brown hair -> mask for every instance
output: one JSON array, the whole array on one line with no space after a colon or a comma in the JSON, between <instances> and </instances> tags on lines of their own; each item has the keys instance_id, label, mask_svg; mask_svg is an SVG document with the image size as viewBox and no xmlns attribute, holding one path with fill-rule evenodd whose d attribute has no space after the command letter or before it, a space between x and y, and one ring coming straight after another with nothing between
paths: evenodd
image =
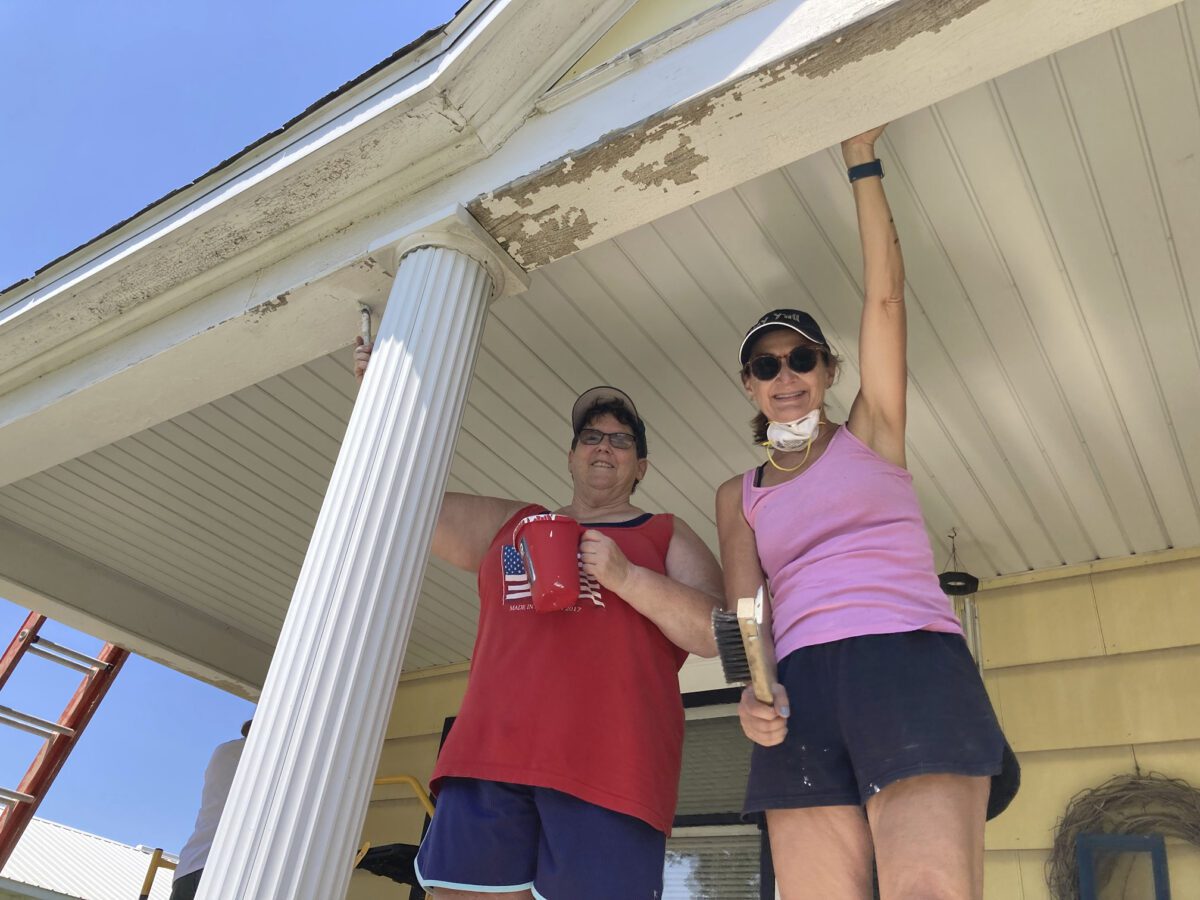
<instances>
[{"instance_id":1,"label":"brown hair","mask_svg":"<svg viewBox=\"0 0 1200 900\"><path fill-rule=\"evenodd\" d=\"M630 411L627 405L616 399L601 399L589 406L581 421L581 429L589 426L604 415L611 415L621 424L631 429L634 435L636 452L638 460L647 459L648 447L644 423ZM579 443L579 436L577 432L572 439L570 448L573 452ZM630 491L631 496L636 490L640 480L635 479Z\"/></svg>"}]
</instances>

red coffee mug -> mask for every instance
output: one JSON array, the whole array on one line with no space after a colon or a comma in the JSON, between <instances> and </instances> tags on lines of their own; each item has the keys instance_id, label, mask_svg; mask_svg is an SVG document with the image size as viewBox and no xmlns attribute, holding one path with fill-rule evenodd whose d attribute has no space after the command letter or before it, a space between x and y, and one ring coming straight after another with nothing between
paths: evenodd
<instances>
[{"instance_id":1,"label":"red coffee mug","mask_svg":"<svg viewBox=\"0 0 1200 900\"><path fill-rule=\"evenodd\" d=\"M529 581L533 605L536 612L553 612L576 606L580 596L579 546L582 528L576 520L562 515L548 513L525 517L514 527L513 542L522 559Z\"/></svg>"}]
</instances>

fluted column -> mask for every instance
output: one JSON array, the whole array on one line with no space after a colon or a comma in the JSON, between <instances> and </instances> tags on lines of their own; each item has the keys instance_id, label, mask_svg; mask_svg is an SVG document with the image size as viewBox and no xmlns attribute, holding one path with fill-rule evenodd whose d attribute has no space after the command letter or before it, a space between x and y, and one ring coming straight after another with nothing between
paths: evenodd
<instances>
[{"instance_id":1,"label":"fluted column","mask_svg":"<svg viewBox=\"0 0 1200 900\"><path fill-rule=\"evenodd\" d=\"M444 246L423 246L403 256L377 335L371 363L359 393L270 668L248 742L201 883L198 900L332 900L346 896L355 846L362 826L441 499L497 272L466 253Z\"/></svg>"}]
</instances>

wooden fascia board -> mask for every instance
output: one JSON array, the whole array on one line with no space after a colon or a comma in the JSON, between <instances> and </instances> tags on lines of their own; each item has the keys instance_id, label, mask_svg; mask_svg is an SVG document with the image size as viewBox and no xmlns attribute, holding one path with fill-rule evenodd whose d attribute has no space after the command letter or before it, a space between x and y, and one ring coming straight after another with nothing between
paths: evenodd
<instances>
[{"instance_id":1,"label":"wooden fascia board","mask_svg":"<svg viewBox=\"0 0 1200 900\"><path fill-rule=\"evenodd\" d=\"M373 115L369 109L364 112L364 105L390 87L403 89L407 83L412 100L429 81L428 67L445 53L449 35L423 45L412 55L356 85L286 129L236 156L231 163L217 167L188 186L151 205L144 213L134 216L117 229L69 254L32 277L0 293L0 327L44 299L43 294L66 279L84 279L121 250L140 237L167 230L173 220L190 211L194 215L208 210L194 208L205 201L222 200L221 189L238 186L238 182L295 146L298 140L334 125L352 115Z\"/></svg>"},{"instance_id":2,"label":"wooden fascia board","mask_svg":"<svg viewBox=\"0 0 1200 900\"><path fill-rule=\"evenodd\" d=\"M745 68L706 91L551 161L532 173L476 197L467 208L509 254L528 271L642 225L829 146L850 135L917 110L1062 49L1171 4L1165 0L1070 0L1049 4L1033 0L898 0L848 24L838 22L838 4L814 0L804 4L770 3L617 81L618 86L657 71L659 78L669 77L677 59L687 59L704 45L721 61L720 40L758 21L764 41L791 47L747 72Z\"/></svg>"},{"instance_id":3,"label":"wooden fascia board","mask_svg":"<svg viewBox=\"0 0 1200 900\"><path fill-rule=\"evenodd\" d=\"M162 298L174 295L177 309L225 282L230 284L260 268L304 227L317 227L316 241L322 238L319 213L387 176L408 152L417 156L406 172L416 179L435 180L441 170L484 155L440 95L427 96L431 88L423 87L420 95L382 113L367 113L369 124L359 128L352 117L330 124L261 159L151 224L131 222L107 249L55 278L39 279L32 290L0 312L0 357L8 365L0 377L0 393L71 361L101 343L129 330L131 315L143 307L156 306L155 316L169 314L174 308ZM191 281L196 289L182 296L170 292Z\"/></svg>"},{"instance_id":4,"label":"wooden fascia board","mask_svg":"<svg viewBox=\"0 0 1200 900\"><path fill-rule=\"evenodd\" d=\"M0 298L0 356L10 368L0 375L0 394L69 362L127 331L139 306L156 305L156 317L180 307L157 302L175 288L194 280L208 289L255 271L284 244L295 246L300 232L310 244L344 228L362 213L345 202L386 181L392 203L486 157L496 144L517 129L543 91L630 0L591 0L582 12L551 0L497 0L476 7L475 18L450 34L361 83L224 170L217 172ZM553 52L542 52L545 41L553 42Z\"/></svg>"},{"instance_id":5,"label":"wooden fascia board","mask_svg":"<svg viewBox=\"0 0 1200 900\"><path fill-rule=\"evenodd\" d=\"M62 623L113 643L242 697L254 699L264 681L274 648L269 644L238 631L177 600L163 594L14 523L0 517L0 593L14 603L45 614Z\"/></svg>"}]
</instances>

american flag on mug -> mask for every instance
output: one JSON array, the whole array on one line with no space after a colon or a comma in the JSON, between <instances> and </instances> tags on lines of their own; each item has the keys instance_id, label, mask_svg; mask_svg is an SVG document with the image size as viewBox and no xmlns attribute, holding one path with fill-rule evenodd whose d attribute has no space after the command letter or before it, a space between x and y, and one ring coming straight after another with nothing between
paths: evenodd
<instances>
[{"instance_id":1,"label":"american flag on mug","mask_svg":"<svg viewBox=\"0 0 1200 900\"><path fill-rule=\"evenodd\" d=\"M520 554L513 545L502 545L502 564L504 575L503 603L513 603L531 600L531 594L529 578ZM596 606L605 607L601 599L600 586L594 578L586 574L580 561L579 568L580 586L579 591L580 601L589 600Z\"/></svg>"}]
</instances>

